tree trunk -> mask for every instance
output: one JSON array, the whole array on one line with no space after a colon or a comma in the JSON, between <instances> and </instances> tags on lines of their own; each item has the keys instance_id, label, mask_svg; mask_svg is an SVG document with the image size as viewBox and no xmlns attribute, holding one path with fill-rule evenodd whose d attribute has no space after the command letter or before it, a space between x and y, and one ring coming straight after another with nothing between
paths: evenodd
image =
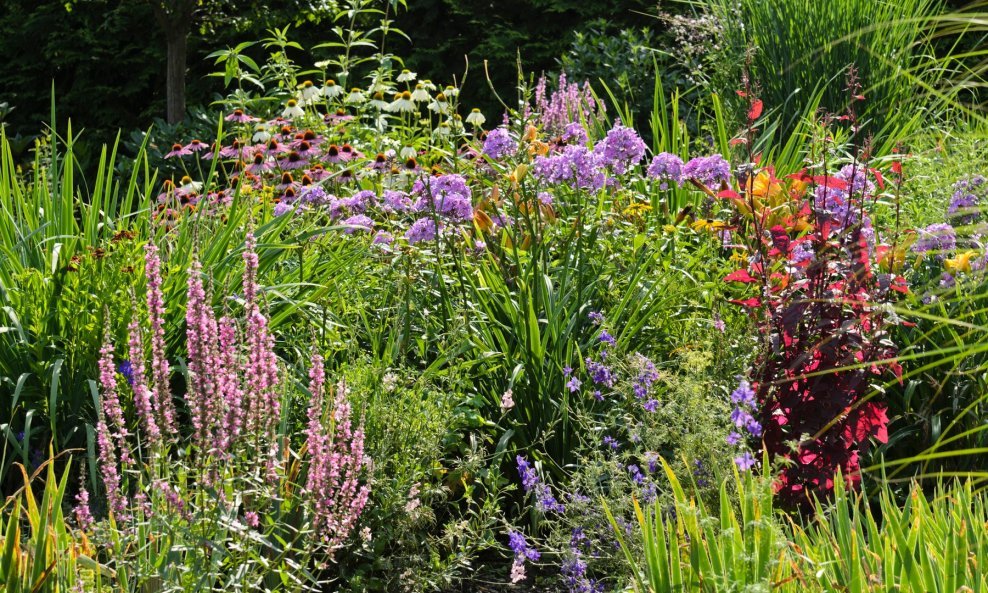
<instances>
[{"instance_id":1,"label":"tree trunk","mask_svg":"<svg viewBox=\"0 0 988 593\"><path fill-rule=\"evenodd\" d=\"M171 125L181 122L185 116L185 80L187 60L188 39L193 27L195 10L198 0L147 0L164 34L167 46L166 95L166 119Z\"/></svg>"},{"instance_id":2,"label":"tree trunk","mask_svg":"<svg viewBox=\"0 0 988 593\"><path fill-rule=\"evenodd\" d=\"M169 31L166 36L167 42L166 106L166 116L169 124L175 124L180 122L185 118L186 104L186 77L188 34L183 31Z\"/></svg>"}]
</instances>

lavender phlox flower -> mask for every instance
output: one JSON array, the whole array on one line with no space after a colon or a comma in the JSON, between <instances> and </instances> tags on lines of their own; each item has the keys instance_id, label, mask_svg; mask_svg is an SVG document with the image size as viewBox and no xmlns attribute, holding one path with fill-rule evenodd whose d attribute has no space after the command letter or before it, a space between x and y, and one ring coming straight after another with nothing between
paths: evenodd
<instances>
[{"instance_id":1,"label":"lavender phlox flower","mask_svg":"<svg viewBox=\"0 0 988 593\"><path fill-rule=\"evenodd\" d=\"M681 186L684 179L684 175L683 171L684 165L683 161L676 155L668 152L664 152L655 156L652 161L647 170L648 176L654 179L661 180L660 189L669 189L666 182L670 181L676 184L677 186Z\"/></svg>"},{"instance_id":2,"label":"lavender phlox flower","mask_svg":"<svg viewBox=\"0 0 988 593\"><path fill-rule=\"evenodd\" d=\"M563 142L567 144L586 144L588 141L588 135L586 130L580 122L572 122L565 125L562 133L560 137Z\"/></svg>"},{"instance_id":3,"label":"lavender phlox flower","mask_svg":"<svg viewBox=\"0 0 988 593\"><path fill-rule=\"evenodd\" d=\"M483 153L492 159L498 161L514 153L517 148L517 144L510 134L507 128L503 127L498 127L488 132L483 145Z\"/></svg>"},{"instance_id":4,"label":"lavender phlox flower","mask_svg":"<svg viewBox=\"0 0 988 593\"><path fill-rule=\"evenodd\" d=\"M917 230L918 236L912 246L912 250L917 253L923 254L933 252L940 259L944 259L944 252L955 249L957 244L955 229L948 223L936 223Z\"/></svg>"},{"instance_id":5,"label":"lavender phlox flower","mask_svg":"<svg viewBox=\"0 0 988 593\"><path fill-rule=\"evenodd\" d=\"M843 167L833 176L848 182L848 189L844 190L850 195L860 195L863 197L869 197L873 194L875 187L873 183L867 179L867 169L861 164L848 164Z\"/></svg>"},{"instance_id":6,"label":"lavender phlox flower","mask_svg":"<svg viewBox=\"0 0 988 593\"><path fill-rule=\"evenodd\" d=\"M576 189L601 189L605 183L605 175L600 169L601 164L597 155L585 146L581 145L567 145L561 152L547 156L538 156L534 161L532 172L535 177L548 184L566 184Z\"/></svg>"},{"instance_id":7,"label":"lavender phlox flower","mask_svg":"<svg viewBox=\"0 0 988 593\"><path fill-rule=\"evenodd\" d=\"M430 241L435 240L440 229L437 225L436 221L430 217L426 216L415 221L404 235L409 244L414 244L425 241Z\"/></svg>"},{"instance_id":8,"label":"lavender phlox flower","mask_svg":"<svg viewBox=\"0 0 988 593\"><path fill-rule=\"evenodd\" d=\"M354 234L355 232L362 231L368 232L374 229L374 221L369 217L362 214L357 214L344 220L341 224L350 228L343 229L345 234Z\"/></svg>"},{"instance_id":9,"label":"lavender phlox flower","mask_svg":"<svg viewBox=\"0 0 988 593\"><path fill-rule=\"evenodd\" d=\"M683 178L696 180L709 188L716 188L730 180L731 171L729 163L719 154L703 157L696 157L685 164L683 168Z\"/></svg>"},{"instance_id":10,"label":"lavender phlox flower","mask_svg":"<svg viewBox=\"0 0 988 593\"><path fill-rule=\"evenodd\" d=\"M607 133L606 137L595 146L594 153L599 159L600 166L609 167L618 175L624 174L629 168L638 164L645 155L646 147L644 142L633 129L621 125L617 125Z\"/></svg>"}]
</instances>

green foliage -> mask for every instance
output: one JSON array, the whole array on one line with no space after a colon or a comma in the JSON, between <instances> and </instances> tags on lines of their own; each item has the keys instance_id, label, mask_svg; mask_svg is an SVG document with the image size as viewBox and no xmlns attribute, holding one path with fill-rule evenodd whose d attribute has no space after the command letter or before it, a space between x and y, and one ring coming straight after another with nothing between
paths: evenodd
<instances>
[{"instance_id":1,"label":"green foliage","mask_svg":"<svg viewBox=\"0 0 988 593\"><path fill-rule=\"evenodd\" d=\"M936 98L915 90L936 84L943 71L929 61L933 16L941 9L938 0L909 0L902 2L873 2L869 0L843 0L823 3L812 0L744 0L738 3L728 0L709 0L708 5L723 32L718 61L735 66L713 82L721 97L733 97L734 90L742 87L741 79L744 70L757 90L756 94L769 107L780 107L784 116L782 126L785 138L793 130L805 108L821 92L820 107L835 115L842 115L849 104L845 81L850 66L854 67L868 101L862 119L867 130L881 137L880 130L902 130L916 112L935 109ZM740 113L745 104L744 100L731 103Z\"/></svg>"},{"instance_id":2,"label":"green foliage","mask_svg":"<svg viewBox=\"0 0 988 593\"><path fill-rule=\"evenodd\" d=\"M642 509L636 501L635 508L642 550L636 551L610 512L606 508L631 571L634 591L720 591L755 590L827 592L904 591L954 592L984 589L988 584L981 567L988 558L988 537L981 527L988 518L988 511L983 492L976 492L969 483L938 486L928 500L915 484L904 504L899 504L895 494L886 487L879 492L880 508L874 511L858 496L844 490L840 478L832 506L819 506L815 519L805 524L779 514L773 507L770 480L734 475L739 498L733 498L724 481L718 504L708 507L687 493L669 466L664 465L675 495L675 515L669 517L659 505Z\"/></svg>"}]
</instances>

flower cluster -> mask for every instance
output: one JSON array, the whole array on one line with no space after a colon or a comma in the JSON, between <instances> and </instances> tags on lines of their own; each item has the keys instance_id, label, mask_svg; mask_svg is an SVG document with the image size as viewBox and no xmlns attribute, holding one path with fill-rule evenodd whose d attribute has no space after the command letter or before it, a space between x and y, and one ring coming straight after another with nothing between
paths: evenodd
<instances>
[{"instance_id":1,"label":"flower cluster","mask_svg":"<svg viewBox=\"0 0 988 593\"><path fill-rule=\"evenodd\" d=\"M550 512L561 513L565 512L565 507L556 498L553 494L549 485L542 482L537 473L525 457L518 455L516 461L519 475L521 479L523 488L526 493L530 493L534 491L534 497L538 508L541 512L546 513Z\"/></svg>"},{"instance_id":2,"label":"flower cluster","mask_svg":"<svg viewBox=\"0 0 988 593\"><path fill-rule=\"evenodd\" d=\"M512 583L517 583L522 581L526 578L525 569L525 565L527 561L536 561L540 559L541 555L539 551L529 545L525 537L521 532L515 531L509 532L509 546L513 553L513 561L510 576Z\"/></svg>"}]
</instances>

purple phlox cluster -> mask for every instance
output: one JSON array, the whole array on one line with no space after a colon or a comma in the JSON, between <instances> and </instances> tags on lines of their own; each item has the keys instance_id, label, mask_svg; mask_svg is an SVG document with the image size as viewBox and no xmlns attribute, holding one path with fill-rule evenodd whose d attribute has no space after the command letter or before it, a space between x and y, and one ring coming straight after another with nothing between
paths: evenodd
<instances>
[{"instance_id":1,"label":"purple phlox cluster","mask_svg":"<svg viewBox=\"0 0 988 593\"><path fill-rule=\"evenodd\" d=\"M553 204L553 196L549 192L541 191L543 192L538 192L537 197L540 203L548 206Z\"/></svg>"},{"instance_id":2,"label":"purple phlox cluster","mask_svg":"<svg viewBox=\"0 0 988 593\"><path fill-rule=\"evenodd\" d=\"M434 212L455 222L464 222L472 220L473 216L472 193L463 176L456 174L449 174L418 180L414 183L412 193L418 196L414 209L420 212Z\"/></svg>"},{"instance_id":3,"label":"purple phlox cluster","mask_svg":"<svg viewBox=\"0 0 988 593\"><path fill-rule=\"evenodd\" d=\"M633 129L619 124L610 130L604 139L595 146L594 153L598 157L599 167L609 167L615 174L622 175L631 167L636 166L644 157L646 149L645 143Z\"/></svg>"},{"instance_id":4,"label":"purple phlox cluster","mask_svg":"<svg viewBox=\"0 0 988 593\"><path fill-rule=\"evenodd\" d=\"M588 81L581 85L569 82L564 71L559 77L556 91L547 94L547 80L544 75L538 80L535 91L534 106L537 112L537 122L549 135L559 135L566 131L567 126L579 121L598 122L603 119L605 108L595 98Z\"/></svg>"},{"instance_id":5,"label":"purple phlox cluster","mask_svg":"<svg viewBox=\"0 0 988 593\"><path fill-rule=\"evenodd\" d=\"M561 564L560 570L569 593L603 593L603 584L587 576L588 567L583 555L591 549L591 544L582 527L576 527L572 530L568 553Z\"/></svg>"},{"instance_id":6,"label":"purple phlox cluster","mask_svg":"<svg viewBox=\"0 0 988 593\"><path fill-rule=\"evenodd\" d=\"M661 181L660 188L664 190L669 188L667 182L671 181L680 187L684 179L684 163L677 155L666 152L663 152L655 156L648 168L647 172L650 177Z\"/></svg>"},{"instance_id":7,"label":"purple phlox cluster","mask_svg":"<svg viewBox=\"0 0 988 593\"><path fill-rule=\"evenodd\" d=\"M844 166L833 176L848 182L848 189L844 191L849 195L859 195L866 198L871 196L874 193L875 187L871 181L867 179L867 172L865 167L861 164L854 163Z\"/></svg>"},{"instance_id":8,"label":"purple phlox cluster","mask_svg":"<svg viewBox=\"0 0 988 593\"><path fill-rule=\"evenodd\" d=\"M830 184L823 184L815 187L814 192L814 208L817 218L822 222L830 222L836 232L857 224L861 214L860 207L850 199L846 189L842 189Z\"/></svg>"},{"instance_id":9,"label":"purple phlox cluster","mask_svg":"<svg viewBox=\"0 0 988 593\"><path fill-rule=\"evenodd\" d=\"M370 487L359 483L365 465L364 432L362 427L353 428L351 407L347 399L347 388L342 382L337 385L328 430L323 422L325 378L322 356L313 352L309 374L311 399L308 414L308 427L306 433L309 463L306 491L313 509L313 529L318 539L332 551L339 547L353 530L369 499Z\"/></svg>"},{"instance_id":10,"label":"purple phlox cluster","mask_svg":"<svg viewBox=\"0 0 988 593\"><path fill-rule=\"evenodd\" d=\"M383 195L383 203L382 210L389 213L394 212L401 213L410 211L413 205L412 200L406 192L395 190L386 190Z\"/></svg>"},{"instance_id":11,"label":"purple phlox cluster","mask_svg":"<svg viewBox=\"0 0 988 593\"><path fill-rule=\"evenodd\" d=\"M912 246L912 250L917 253L923 254L933 252L938 259L943 259L945 252L955 249L957 245L956 232L954 228L948 223L936 223L917 230L918 236Z\"/></svg>"},{"instance_id":12,"label":"purple phlox cluster","mask_svg":"<svg viewBox=\"0 0 988 593\"><path fill-rule=\"evenodd\" d=\"M595 153L583 145L568 145L559 152L548 156L539 156L535 159L532 170L534 176L544 182L550 184L566 184L576 189L584 189L597 190L603 188L605 184L605 175L600 169L599 159Z\"/></svg>"},{"instance_id":13,"label":"purple phlox cluster","mask_svg":"<svg viewBox=\"0 0 988 593\"><path fill-rule=\"evenodd\" d=\"M521 532L515 531L509 532L509 547L512 551L514 558L510 574L512 583L518 583L526 578L525 571L525 566L526 561L536 561L540 559L541 555L534 547L529 546L525 537Z\"/></svg>"},{"instance_id":14,"label":"purple phlox cluster","mask_svg":"<svg viewBox=\"0 0 988 593\"><path fill-rule=\"evenodd\" d=\"M945 288L951 288L955 286L956 280L954 276L944 271L939 282L940 287Z\"/></svg>"},{"instance_id":15,"label":"purple phlox cluster","mask_svg":"<svg viewBox=\"0 0 988 593\"><path fill-rule=\"evenodd\" d=\"M517 149L517 143L511 137L510 133L506 127L498 127L488 132L483 145L483 153L495 161L499 161L508 156L512 155Z\"/></svg>"},{"instance_id":16,"label":"purple phlox cluster","mask_svg":"<svg viewBox=\"0 0 988 593\"><path fill-rule=\"evenodd\" d=\"M742 380L737 388L732 392L730 397L735 406L731 414L731 421L737 428L745 430L756 438L761 437L763 429L762 426L754 417L752 413L756 410L757 406L756 394L747 380Z\"/></svg>"},{"instance_id":17,"label":"purple phlox cluster","mask_svg":"<svg viewBox=\"0 0 988 593\"><path fill-rule=\"evenodd\" d=\"M703 157L697 157L686 163L683 167L682 173L684 179L694 179L709 188L717 188L726 183L730 180L731 172L729 163L719 154Z\"/></svg>"},{"instance_id":18,"label":"purple phlox cluster","mask_svg":"<svg viewBox=\"0 0 988 593\"><path fill-rule=\"evenodd\" d=\"M561 135L560 138L565 144L581 144L585 145L588 141L588 135L586 130L580 122L571 122L565 126Z\"/></svg>"},{"instance_id":19,"label":"purple phlox cluster","mask_svg":"<svg viewBox=\"0 0 988 593\"><path fill-rule=\"evenodd\" d=\"M374 221L368 216L361 214L356 214L342 221L342 224L348 227L344 231L345 234L353 234L360 231L367 232L372 231L374 227Z\"/></svg>"},{"instance_id":20,"label":"purple phlox cluster","mask_svg":"<svg viewBox=\"0 0 988 593\"><path fill-rule=\"evenodd\" d=\"M975 175L958 181L953 186L953 193L948 208L948 214L957 218L963 224L972 224L980 214L981 203L988 189L985 176Z\"/></svg>"},{"instance_id":21,"label":"purple phlox cluster","mask_svg":"<svg viewBox=\"0 0 988 593\"><path fill-rule=\"evenodd\" d=\"M585 361L587 371L596 385L602 385L609 388L614 386L615 381L615 377L610 367L602 363L595 361L588 357Z\"/></svg>"},{"instance_id":22,"label":"purple phlox cluster","mask_svg":"<svg viewBox=\"0 0 988 593\"><path fill-rule=\"evenodd\" d=\"M378 245L389 245L394 242L394 237L390 232L379 230L375 235L372 241L373 244Z\"/></svg>"},{"instance_id":23,"label":"purple phlox cluster","mask_svg":"<svg viewBox=\"0 0 988 593\"><path fill-rule=\"evenodd\" d=\"M430 241L435 240L442 227L437 225L437 223L433 218L426 216L415 221L405 233L405 237L409 244L414 244L425 241Z\"/></svg>"},{"instance_id":24,"label":"purple phlox cluster","mask_svg":"<svg viewBox=\"0 0 988 593\"><path fill-rule=\"evenodd\" d=\"M811 243L808 241L795 241L789 255L789 262L797 266L811 262L815 259L815 253Z\"/></svg>"}]
</instances>

